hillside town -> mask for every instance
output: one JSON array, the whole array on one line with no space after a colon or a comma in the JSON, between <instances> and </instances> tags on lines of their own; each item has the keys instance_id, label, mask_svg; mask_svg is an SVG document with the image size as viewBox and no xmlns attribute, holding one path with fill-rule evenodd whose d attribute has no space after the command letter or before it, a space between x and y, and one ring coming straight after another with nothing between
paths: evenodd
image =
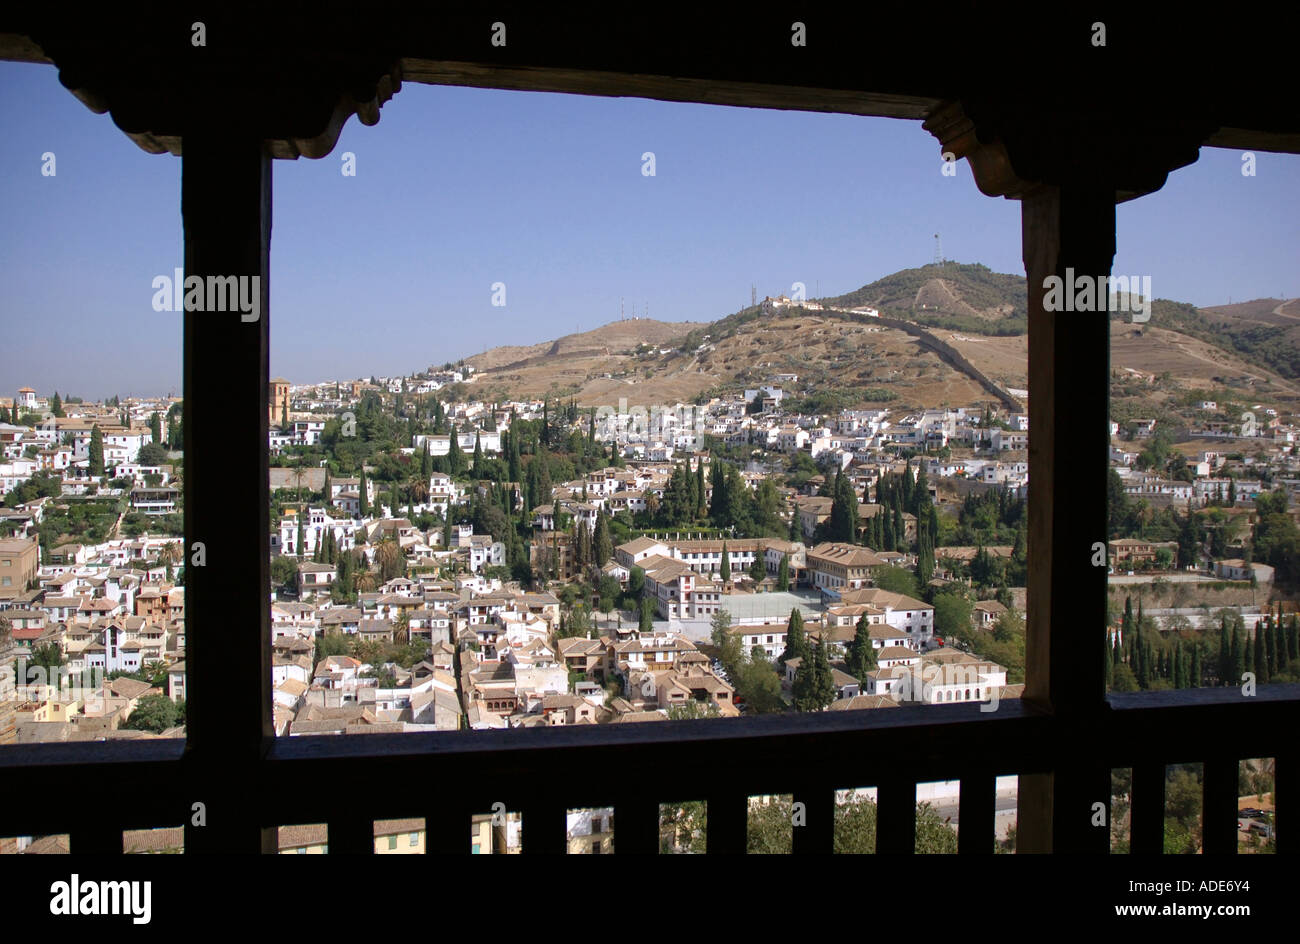
<instances>
[{"instance_id":1,"label":"hillside town","mask_svg":"<svg viewBox=\"0 0 1300 944\"><path fill-rule=\"evenodd\" d=\"M934 410L843 409L831 414L798 410L798 374L776 373L758 387L666 407L590 406L557 397L492 403L474 399L474 369L451 365L419 375L308 385L270 382L272 596L269 600L276 734L288 736L650 722L783 711L837 711L976 701L985 711L1023 691L1029 418L994 401ZM24 388L0 403L4 537L0 541L0 614L7 679L0 735L23 741L169 735L184 726L185 634L181 401L171 398L86 403ZM1112 424L1112 530L1107 550L1115 617L1105 635L1114 689L1218 683L1220 636L1240 664L1255 642L1272 677L1285 678L1296 662L1294 607L1269 597L1278 574L1268 551L1296 524L1287 499L1298 484L1293 427L1271 407L1255 405L1248 431L1209 418L1194 435L1223 445L1182 453L1153 419Z\"/></svg>"}]
</instances>

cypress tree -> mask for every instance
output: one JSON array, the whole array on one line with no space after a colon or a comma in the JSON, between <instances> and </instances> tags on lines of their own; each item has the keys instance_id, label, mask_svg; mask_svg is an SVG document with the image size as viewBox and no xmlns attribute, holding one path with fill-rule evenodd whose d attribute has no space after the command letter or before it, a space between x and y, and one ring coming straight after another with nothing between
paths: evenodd
<instances>
[{"instance_id":1,"label":"cypress tree","mask_svg":"<svg viewBox=\"0 0 1300 944\"><path fill-rule=\"evenodd\" d=\"M908 509L918 517L918 523L924 511L932 507L932 501L929 494L928 478L924 460L919 462L918 471L913 492L913 507Z\"/></svg>"},{"instance_id":2,"label":"cypress tree","mask_svg":"<svg viewBox=\"0 0 1300 944\"><path fill-rule=\"evenodd\" d=\"M805 658L809 652L804 631L804 622L799 608L793 607L787 626L787 642L786 647L779 659L782 665L789 659L797 657Z\"/></svg>"},{"instance_id":3,"label":"cypress tree","mask_svg":"<svg viewBox=\"0 0 1300 944\"><path fill-rule=\"evenodd\" d=\"M1226 613L1221 618L1221 628L1219 648L1219 658L1217 672L1220 684L1227 684L1230 678L1232 651Z\"/></svg>"},{"instance_id":4,"label":"cypress tree","mask_svg":"<svg viewBox=\"0 0 1300 944\"><path fill-rule=\"evenodd\" d=\"M150 426L152 442L156 444L161 444L162 440L161 418L159 412L155 411L151 414Z\"/></svg>"},{"instance_id":5,"label":"cypress tree","mask_svg":"<svg viewBox=\"0 0 1300 944\"><path fill-rule=\"evenodd\" d=\"M1232 685L1240 685L1242 677L1245 672L1245 659L1243 642L1239 628L1235 623L1232 629L1231 650L1231 659L1232 673L1228 678L1228 683Z\"/></svg>"},{"instance_id":6,"label":"cypress tree","mask_svg":"<svg viewBox=\"0 0 1300 944\"><path fill-rule=\"evenodd\" d=\"M790 583L790 560L789 555L784 553L778 569L777 582L777 591L784 592L788 591Z\"/></svg>"},{"instance_id":7,"label":"cypress tree","mask_svg":"<svg viewBox=\"0 0 1300 944\"><path fill-rule=\"evenodd\" d=\"M483 452L481 442L481 432L476 430L475 439L475 444L473 456L473 468L476 475L480 472L483 456Z\"/></svg>"},{"instance_id":8,"label":"cypress tree","mask_svg":"<svg viewBox=\"0 0 1300 944\"><path fill-rule=\"evenodd\" d=\"M458 432L453 424L449 432L448 472L453 476L460 474L463 470L464 457L458 443Z\"/></svg>"},{"instance_id":9,"label":"cypress tree","mask_svg":"<svg viewBox=\"0 0 1300 944\"><path fill-rule=\"evenodd\" d=\"M722 548L719 575L724 582L731 581L731 571L726 541L724 539Z\"/></svg>"},{"instance_id":10,"label":"cypress tree","mask_svg":"<svg viewBox=\"0 0 1300 944\"><path fill-rule=\"evenodd\" d=\"M1189 687L1197 688L1201 687L1203 678L1203 671L1201 649L1199 645L1193 648L1191 663L1191 676L1189 680Z\"/></svg>"},{"instance_id":11,"label":"cypress tree","mask_svg":"<svg viewBox=\"0 0 1300 944\"><path fill-rule=\"evenodd\" d=\"M1270 678L1276 675L1278 670L1276 625L1270 617L1265 635L1265 654Z\"/></svg>"},{"instance_id":12,"label":"cypress tree","mask_svg":"<svg viewBox=\"0 0 1300 944\"><path fill-rule=\"evenodd\" d=\"M1109 633L1105 637L1105 643L1104 686L1103 691L1110 691L1112 687L1113 675L1113 648Z\"/></svg>"},{"instance_id":13,"label":"cypress tree","mask_svg":"<svg viewBox=\"0 0 1300 944\"><path fill-rule=\"evenodd\" d=\"M104 474L103 442L103 434L96 423L92 428L88 454L89 464L89 471L91 476L100 476Z\"/></svg>"},{"instance_id":14,"label":"cypress tree","mask_svg":"<svg viewBox=\"0 0 1300 944\"><path fill-rule=\"evenodd\" d=\"M359 504L360 516L363 518L368 517L370 510L368 496L368 486L363 465L360 471L359 486Z\"/></svg>"},{"instance_id":15,"label":"cypress tree","mask_svg":"<svg viewBox=\"0 0 1300 944\"><path fill-rule=\"evenodd\" d=\"M684 486L683 490L686 506L683 510L683 520L688 520L697 516L699 505L699 487L698 476L692 471L689 457L686 462L683 478Z\"/></svg>"},{"instance_id":16,"label":"cypress tree","mask_svg":"<svg viewBox=\"0 0 1300 944\"><path fill-rule=\"evenodd\" d=\"M1143 636L1142 615L1142 605L1140 601L1138 614L1134 626L1134 662L1133 669L1140 688L1144 690L1148 688L1150 679L1149 652L1146 647Z\"/></svg>"},{"instance_id":17,"label":"cypress tree","mask_svg":"<svg viewBox=\"0 0 1300 944\"><path fill-rule=\"evenodd\" d=\"M869 632L869 624L865 612L857 622L855 629L855 635L846 657L846 666L850 674L865 684L865 674L875 668L877 663L876 654L871 642Z\"/></svg>"},{"instance_id":18,"label":"cypress tree","mask_svg":"<svg viewBox=\"0 0 1300 944\"><path fill-rule=\"evenodd\" d=\"M594 546L594 562L597 567L603 567L612 557L613 551L608 518L603 508L598 512Z\"/></svg>"},{"instance_id":19,"label":"cypress tree","mask_svg":"<svg viewBox=\"0 0 1300 944\"><path fill-rule=\"evenodd\" d=\"M696 470L696 486L697 500L696 517L703 518L707 513L706 491L705 482L703 460L703 456L700 456L697 461Z\"/></svg>"},{"instance_id":20,"label":"cypress tree","mask_svg":"<svg viewBox=\"0 0 1300 944\"><path fill-rule=\"evenodd\" d=\"M831 668L826 650L826 646L819 637L814 649L814 667L815 671L813 692L818 710L824 709L834 701L836 692Z\"/></svg>"},{"instance_id":21,"label":"cypress tree","mask_svg":"<svg viewBox=\"0 0 1300 944\"><path fill-rule=\"evenodd\" d=\"M1253 660L1257 684L1263 684L1269 682L1269 668L1264 645L1265 627L1263 623L1257 623L1254 631Z\"/></svg>"}]
</instances>

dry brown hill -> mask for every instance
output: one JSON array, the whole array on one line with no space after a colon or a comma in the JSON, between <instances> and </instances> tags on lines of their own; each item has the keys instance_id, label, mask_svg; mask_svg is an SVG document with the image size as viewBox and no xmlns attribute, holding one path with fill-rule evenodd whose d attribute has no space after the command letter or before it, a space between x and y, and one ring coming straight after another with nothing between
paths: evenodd
<instances>
[{"instance_id":1,"label":"dry brown hill","mask_svg":"<svg viewBox=\"0 0 1300 944\"><path fill-rule=\"evenodd\" d=\"M467 359L481 372L473 383L480 397L574 396L584 405L652 405L694 400L699 396L753 387L779 373L794 373L800 378L786 389L812 407L887 405L899 409L982 403L993 399L978 374L1003 390L1027 387L1027 346L1024 277L992 272L981 265L948 264L901 271L825 303L841 308L868 306L925 330L934 346L888 324L841 312L788 308L773 312L753 307L708 324L632 319L535 345L499 347ZM1151 322L1137 325L1118 315L1112 319L1112 367L1125 378L1164 377L1182 389L1230 388L1287 401L1300 401L1300 369L1292 369L1291 351L1300 351L1300 300L1264 299L1207 309L1156 299ZM959 358L937 353L934 347L955 349Z\"/></svg>"}]
</instances>

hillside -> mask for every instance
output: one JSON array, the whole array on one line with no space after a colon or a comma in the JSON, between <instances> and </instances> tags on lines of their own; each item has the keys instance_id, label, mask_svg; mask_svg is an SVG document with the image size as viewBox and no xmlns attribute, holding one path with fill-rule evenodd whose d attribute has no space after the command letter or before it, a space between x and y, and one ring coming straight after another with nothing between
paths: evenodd
<instances>
[{"instance_id":1,"label":"hillside","mask_svg":"<svg viewBox=\"0 0 1300 944\"><path fill-rule=\"evenodd\" d=\"M844 312L791 307L770 311L754 306L707 324L630 319L536 345L495 348L466 360L480 371L473 384L481 397L575 396L583 405L672 403L752 387L778 373L797 373L799 382L786 388L809 408L886 405L900 410L993 400L987 382L1002 390L1027 387L1027 300L1024 276L993 272L983 265L950 263L903 270L821 303L834 308L873 307L886 318L912 323L908 330ZM1249 396L1269 395L1280 401L1300 401L1300 324L1300 302L1269 299L1201 310L1189 304L1156 299L1149 324L1134 324L1118 313L1112 319L1112 368L1118 377L1154 379L1183 390L1233 389Z\"/></svg>"},{"instance_id":2,"label":"hillside","mask_svg":"<svg viewBox=\"0 0 1300 944\"><path fill-rule=\"evenodd\" d=\"M602 356L611 356L623 351L632 351L642 344L656 345L674 342L702 324L689 322L672 323L647 319L627 319L609 323L592 330L526 346L499 346L464 360L479 371L498 369L531 361L535 358L594 354L598 352Z\"/></svg>"},{"instance_id":3,"label":"hillside","mask_svg":"<svg viewBox=\"0 0 1300 944\"><path fill-rule=\"evenodd\" d=\"M1027 296L1024 276L993 272L981 264L946 263L904 270L885 277L847 294L822 300L824 304L839 308L874 307L883 313L931 326L998 335L1023 334L1027 328Z\"/></svg>"}]
</instances>

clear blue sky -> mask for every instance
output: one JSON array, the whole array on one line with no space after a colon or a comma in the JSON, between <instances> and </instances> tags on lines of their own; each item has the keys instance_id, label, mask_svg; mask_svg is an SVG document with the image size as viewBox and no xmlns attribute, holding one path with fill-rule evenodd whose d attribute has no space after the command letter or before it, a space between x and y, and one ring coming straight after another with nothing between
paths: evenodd
<instances>
[{"instance_id":1,"label":"clear blue sky","mask_svg":"<svg viewBox=\"0 0 1300 944\"><path fill-rule=\"evenodd\" d=\"M615 320L623 297L630 311L672 321L716 319L749 304L751 283L762 297L805 281L810 296L841 294L891 272L932 261L937 231L947 258L1022 274L1018 202L981 196L963 161L954 178L941 175L938 144L916 122L589 97L408 85L386 105L373 129L349 120L333 153L322 160L275 161L272 254L272 371L296 382L411 372L505 343L532 343ZM180 392L180 315L153 311L151 280L181 264L180 158L144 154L104 116L94 115L59 85L54 68L0 62L0 266L0 390L7 396L22 385L86 397ZM1258 297L1300 295L1300 156L1259 154L1256 177L1242 177L1239 153L1204 148L1199 162L1174 174L1161 192L1120 207L1116 274L1151 274L1153 294L1206 306ZM57 177L41 176L41 154L56 154ZM506 308L491 306L491 284L507 286ZM356 154L356 177L341 176L341 154ZM642 176L641 155L655 152L657 176Z\"/></svg>"}]
</instances>

